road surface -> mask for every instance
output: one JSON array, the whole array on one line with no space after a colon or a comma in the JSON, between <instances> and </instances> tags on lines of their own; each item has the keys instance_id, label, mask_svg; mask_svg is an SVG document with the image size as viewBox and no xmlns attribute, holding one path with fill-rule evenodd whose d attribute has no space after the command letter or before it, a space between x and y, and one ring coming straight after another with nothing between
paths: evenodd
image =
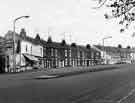
<instances>
[{"instance_id":1,"label":"road surface","mask_svg":"<svg viewBox=\"0 0 135 103\"><path fill-rule=\"evenodd\" d=\"M32 74L23 73L21 74L12 74L0 75L0 103L135 103L135 65L131 64L133 65L124 65L117 69L103 71L95 72L90 72L77 75L67 76L59 78L47 79L35 79L34 76L37 75L36 73Z\"/></svg>"}]
</instances>

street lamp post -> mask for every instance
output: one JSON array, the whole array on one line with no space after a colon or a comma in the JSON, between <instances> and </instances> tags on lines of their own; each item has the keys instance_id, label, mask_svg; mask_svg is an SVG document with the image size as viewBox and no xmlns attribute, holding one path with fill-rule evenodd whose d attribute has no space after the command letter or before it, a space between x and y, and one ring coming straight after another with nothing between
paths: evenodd
<instances>
[{"instance_id":1,"label":"street lamp post","mask_svg":"<svg viewBox=\"0 0 135 103\"><path fill-rule=\"evenodd\" d=\"M103 43L103 60L104 58L104 49L105 51L104 46L104 41L107 39L112 38L112 36L108 36L106 37L105 37L102 39Z\"/></svg>"},{"instance_id":2,"label":"street lamp post","mask_svg":"<svg viewBox=\"0 0 135 103\"><path fill-rule=\"evenodd\" d=\"M14 18L13 25L13 72L16 72L16 52L15 48L16 38L15 39L16 32L15 34L16 25L15 25L17 21L18 20L24 18L29 18L29 16L21 16L17 18L15 20Z\"/></svg>"},{"instance_id":3,"label":"street lamp post","mask_svg":"<svg viewBox=\"0 0 135 103\"><path fill-rule=\"evenodd\" d=\"M132 53L131 51L132 55L132 62L134 65L135 58L134 60L135 56L134 54L135 50L134 52L133 42L132 45ZM134 38L135 37L135 33L134 31L131 37ZM134 41L133 39L132 41Z\"/></svg>"}]
</instances>

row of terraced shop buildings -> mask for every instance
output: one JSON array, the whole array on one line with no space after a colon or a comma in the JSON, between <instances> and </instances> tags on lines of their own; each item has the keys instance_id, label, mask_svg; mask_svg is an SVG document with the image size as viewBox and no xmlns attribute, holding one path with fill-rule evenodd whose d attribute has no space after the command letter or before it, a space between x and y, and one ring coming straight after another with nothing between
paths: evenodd
<instances>
[{"instance_id":1,"label":"row of terraced shop buildings","mask_svg":"<svg viewBox=\"0 0 135 103\"><path fill-rule=\"evenodd\" d=\"M75 44L77 43L67 44L65 40L63 40L60 42L56 42L52 41L51 37L48 37L48 40L46 41L40 38L39 34L37 34L35 38L30 37L26 35L26 33L25 29L21 29L20 33L18 34L16 33L15 35L16 39L15 43L16 61L16 72L34 69L42 69L47 70L45 69L59 68L66 67L85 66L90 66L102 64L103 62L102 54L103 54L101 47L96 46L92 47L88 44L85 46ZM13 33L12 31L8 31L5 35L5 36L0 38L0 72L13 72ZM124 58L132 59L131 58L131 50L123 49L125 51L120 53L118 51L117 53L120 60L120 54L124 53ZM105 57L107 61L107 56L105 56Z\"/></svg>"}]
</instances>

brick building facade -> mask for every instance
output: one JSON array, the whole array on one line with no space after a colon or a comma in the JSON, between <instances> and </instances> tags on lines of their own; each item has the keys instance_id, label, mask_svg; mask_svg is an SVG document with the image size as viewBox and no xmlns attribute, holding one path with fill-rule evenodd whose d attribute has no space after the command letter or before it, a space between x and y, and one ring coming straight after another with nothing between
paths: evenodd
<instances>
[{"instance_id":1,"label":"brick building facade","mask_svg":"<svg viewBox=\"0 0 135 103\"><path fill-rule=\"evenodd\" d=\"M71 45L67 44L65 40L63 40L60 42L53 42L50 36L47 41L44 40L40 38L39 34L37 34L35 38L29 37L26 34L25 30L23 28L20 33L15 35L16 37L16 57L18 58L17 67L18 68L20 69L25 67L25 71L28 66L32 68L34 67L33 63L38 63L39 66L37 67L41 68L41 67L46 70L46 69L57 68L65 67L84 66L88 66L100 64L101 59L100 52L95 49L91 48L90 44L85 46L81 45L76 45L76 43L72 43ZM10 31L5 35L5 38L4 38L9 47L6 47L7 51L5 58L6 58L6 62L5 71L8 72L12 72L13 52L13 33L14 32Z\"/></svg>"}]
</instances>

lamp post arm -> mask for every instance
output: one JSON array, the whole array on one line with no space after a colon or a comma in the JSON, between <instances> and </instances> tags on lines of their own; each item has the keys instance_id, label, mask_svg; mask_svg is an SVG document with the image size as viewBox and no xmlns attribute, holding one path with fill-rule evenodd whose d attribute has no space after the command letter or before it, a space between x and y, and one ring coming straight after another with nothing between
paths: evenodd
<instances>
[{"instance_id":1,"label":"lamp post arm","mask_svg":"<svg viewBox=\"0 0 135 103\"><path fill-rule=\"evenodd\" d=\"M112 36L108 36L108 37L103 38L103 40L107 39L112 38Z\"/></svg>"},{"instance_id":2,"label":"lamp post arm","mask_svg":"<svg viewBox=\"0 0 135 103\"><path fill-rule=\"evenodd\" d=\"M29 18L29 16L21 16L17 18L13 21L15 22L20 19L23 18Z\"/></svg>"}]
</instances>

